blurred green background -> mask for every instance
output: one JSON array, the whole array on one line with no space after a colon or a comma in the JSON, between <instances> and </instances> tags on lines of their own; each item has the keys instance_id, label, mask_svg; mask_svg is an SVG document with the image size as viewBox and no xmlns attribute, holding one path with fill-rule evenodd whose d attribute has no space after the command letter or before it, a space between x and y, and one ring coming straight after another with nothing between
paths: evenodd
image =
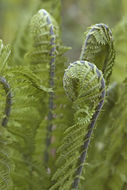
<instances>
[{"instance_id":1,"label":"blurred green background","mask_svg":"<svg viewBox=\"0 0 127 190\"><path fill-rule=\"evenodd\" d=\"M81 49L84 36L84 31L86 31L87 27L96 23L104 23L111 27L114 35L116 50L116 64L112 80L116 80L119 81L123 80L125 74L127 70L126 62L127 52L126 54L127 44L126 36L127 32L127 0L61 0L62 6L62 37L64 45L71 46L72 48L67 54L68 58L70 63L71 62L78 59L80 54ZM15 38L17 32L21 27L23 22L27 19L29 13L33 8L33 12L39 0L0 0L0 38L3 39L4 43L12 43ZM43 1L45 2L45 0L40 0L42 4L42 6L38 8L43 8Z\"/></svg>"}]
</instances>

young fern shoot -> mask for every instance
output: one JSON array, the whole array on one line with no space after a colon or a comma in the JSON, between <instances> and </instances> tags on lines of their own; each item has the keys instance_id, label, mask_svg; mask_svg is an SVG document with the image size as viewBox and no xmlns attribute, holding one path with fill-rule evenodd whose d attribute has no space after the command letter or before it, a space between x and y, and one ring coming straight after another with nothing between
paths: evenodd
<instances>
[{"instance_id":1,"label":"young fern shoot","mask_svg":"<svg viewBox=\"0 0 127 190\"><path fill-rule=\"evenodd\" d=\"M81 177L83 167L86 157L88 146L90 142L91 134L92 136L93 129L95 126L96 121L102 108L104 102L105 94L105 82L101 72L96 68L94 68L94 65L90 63L87 64L92 68L90 69L95 69L96 71L97 76L98 78L101 82L101 88L100 101L97 106L95 110L95 112L92 117L91 121L88 127L88 131L86 135L84 140L84 144L82 148L81 149L83 150L80 156L79 161L79 167L76 172L75 174L76 178L74 179L73 186L72 184L73 189L78 189L78 185L80 180L80 175ZM80 62L83 63L83 61Z\"/></svg>"},{"instance_id":2,"label":"young fern shoot","mask_svg":"<svg viewBox=\"0 0 127 190\"><path fill-rule=\"evenodd\" d=\"M10 116L11 107L12 103L12 94L10 86L6 79L6 73L7 75L6 69L11 56L11 47L8 45L4 45L2 40L0 40L0 82L1 88L5 91L6 97L6 101L5 105L4 116L1 123L2 126L5 127L7 126L9 116Z\"/></svg>"},{"instance_id":3,"label":"young fern shoot","mask_svg":"<svg viewBox=\"0 0 127 190\"><path fill-rule=\"evenodd\" d=\"M4 69L6 68L11 54L11 50L9 45L5 46L2 41L1 39L0 41L0 96L1 114L1 118L0 137L0 189L3 190L8 190L10 189L11 179L10 174L12 170L12 164L10 158L11 147L10 149L11 142L10 135L8 132L8 130L7 126L10 114L12 102L12 94L11 89L9 84L6 79L6 75L7 73ZM6 102L3 101L7 100L6 101Z\"/></svg>"},{"instance_id":4,"label":"young fern shoot","mask_svg":"<svg viewBox=\"0 0 127 190\"><path fill-rule=\"evenodd\" d=\"M49 79L49 87L53 89L54 89L54 81L55 69L55 65L56 49L56 37L54 31L54 27L50 16L48 12L43 9L41 10L40 10L43 14L46 18L47 16L47 25L49 25L50 33L50 37L51 37L50 41L51 49L50 53L51 59L49 63L50 64ZM45 157L45 161L48 161L49 157L48 152L47 150L51 142L51 138L52 124L53 126L52 122L53 118L54 100L53 102L54 98L54 92L50 92L49 95L49 105L48 122L47 133L46 146Z\"/></svg>"},{"instance_id":5,"label":"young fern shoot","mask_svg":"<svg viewBox=\"0 0 127 190\"><path fill-rule=\"evenodd\" d=\"M56 22L52 16L44 9L40 9L37 14L33 16L30 26L31 26L31 30L33 41L33 49L26 55L28 56L29 55L30 57L32 66L34 66L34 71L41 79L44 77L43 81L46 83L48 82L50 84L46 84L53 90L49 93L48 107L49 107L48 115L47 130L46 145L44 159L45 163L48 163L49 157L49 148L51 141L51 135L53 118L54 100L54 92L53 92L55 84L54 82L55 72L55 67L56 47L56 36L58 36L58 30Z\"/></svg>"},{"instance_id":6,"label":"young fern shoot","mask_svg":"<svg viewBox=\"0 0 127 190\"><path fill-rule=\"evenodd\" d=\"M51 188L50 190L59 189L62 187L62 190L78 189L78 186L82 173L83 166L85 163L86 156L88 147L94 126L100 111L103 105L105 94L105 83L102 72L93 64L89 62L85 61L77 61L72 63L65 72L63 80L64 88L67 95L73 102L73 107L75 111L74 117L75 119L75 124L68 128L65 132L65 136L63 140L63 144L61 146L58 150L58 152L60 155L57 162L63 166L57 170L53 177L53 180L57 180L55 184Z\"/></svg>"},{"instance_id":7,"label":"young fern shoot","mask_svg":"<svg viewBox=\"0 0 127 190\"><path fill-rule=\"evenodd\" d=\"M62 189L62 190L78 189L80 179L82 174L83 166L85 162L87 154L87 150L94 127L104 102L105 94L105 90L108 86L114 62L115 56L112 33L108 26L102 23L91 26L89 30L86 33L86 38L84 43L82 47L82 51L80 57L80 61L75 62L69 66L65 73L63 83L64 81L64 86L67 96L71 99L73 103L73 107L75 111L74 117L75 121L74 124L65 131L65 136L63 140L63 143L58 150L58 152L60 155L57 161L58 167L60 167L53 176L53 180L56 180L56 182L51 188L51 190L56 189Z\"/></svg>"},{"instance_id":8,"label":"young fern shoot","mask_svg":"<svg viewBox=\"0 0 127 190\"><path fill-rule=\"evenodd\" d=\"M108 84L112 72L112 68L114 63L115 56L115 52L113 42L113 38L112 33L110 29L106 24L100 23L101 24L96 24L90 27L90 31L89 29L86 33L86 38L84 43L83 44L81 53L80 58L80 60L85 60L95 64L103 73L106 84Z\"/></svg>"},{"instance_id":9,"label":"young fern shoot","mask_svg":"<svg viewBox=\"0 0 127 190\"><path fill-rule=\"evenodd\" d=\"M0 76L0 83L2 84L4 91L5 89L6 97L6 102L5 109L4 114L5 112L4 117L2 121L2 126L5 127L6 127L8 120L8 119L10 115L11 108L12 102L12 95L10 87L5 78Z\"/></svg>"}]
</instances>

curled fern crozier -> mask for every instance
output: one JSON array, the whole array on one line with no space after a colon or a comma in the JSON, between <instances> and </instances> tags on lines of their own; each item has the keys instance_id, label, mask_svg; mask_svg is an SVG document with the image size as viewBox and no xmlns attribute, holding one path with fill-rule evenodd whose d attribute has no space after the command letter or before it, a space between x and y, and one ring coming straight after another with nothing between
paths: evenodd
<instances>
[{"instance_id":1,"label":"curled fern crozier","mask_svg":"<svg viewBox=\"0 0 127 190\"><path fill-rule=\"evenodd\" d=\"M39 76L39 78L43 79L44 84L54 90L55 82L54 83L55 71L55 63L56 53L57 39L56 39L58 35L58 27L56 22L52 16L44 9L40 9L37 13L31 20L30 28L32 39L32 50L26 55L30 57L32 67L34 72ZM54 100L54 92L52 91L53 92L49 92L48 103L48 110L49 108L48 115L47 130L46 145L46 149L44 157L45 157L45 162L48 162L49 157L48 153L48 149L50 145L51 141L52 122L53 118Z\"/></svg>"},{"instance_id":2,"label":"curled fern crozier","mask_svg":"<svg viewBox=\"0 0 127 190\"><path fill-rule=\"evenodd\" d=\"M80 60L85 60L95 64L103 73L106 84L108 84L112 72L112 68L114 63L115 56L115 52L113 42L113 38L112 33L110 29L106 24L100 23L101 24L96 24L90 27L90 28L86 33L86 38L84 43L82 47L81 55L80 56Z\"/></svg>"},{"instance_id":3,"label":"curled fern crozier","mask_svg":"<svg viewBox=\"0 0 127 190\"><path fill-rule=\"evenodd\" d=\"M77 189L82 174L83 166L84 166L88 147L95 123L97 119L104 102L105 92L105 82L102 74L95 65L90 63L86 61L77 61L72 63L65 72L63 82L65 91L67 95L73 102L73 107L75 111L74 117L75 121L73 125L68 128L65 132L65 136L63 140L63 143L58 150L59 158L58 156L57 164L60 165L60 169L57 170L52 179L57 181L51 188L51 190L58 189L62 186L62 190L64 189L69 190L72 188Z\"/></svg>"}]
</instances>

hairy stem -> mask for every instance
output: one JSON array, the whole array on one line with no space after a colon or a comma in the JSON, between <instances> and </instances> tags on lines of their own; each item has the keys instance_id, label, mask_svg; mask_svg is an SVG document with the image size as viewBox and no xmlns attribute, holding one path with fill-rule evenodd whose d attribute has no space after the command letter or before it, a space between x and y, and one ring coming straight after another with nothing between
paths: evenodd
<instances>
[{"instance_id":1,"label":"hairy stem","mask_svg":"<svg viewBox=\"0 0 127 190\"><path fill-rule=\"evenodd\" d=\"M55 66L55 56L56 48L55 39L56 41L55 37L53 25L49 15L44 9L42 9L43 13L46 17L47 15L47 23L50 27L50 35L51 37L50 44L52 48L51 49L50 55L51 57L50 63L49 80L49 84L50 88L54 89L54 82ZM48 121L47 132L46 143L46 147L45 156L44 158L45 162L48 162L49 158L49 156L48 149L51 143L51 137L52 127L53 123L52 125L53 116L54 102L53 103L54 97L54 92L50 92L49 95L49 106Z\"/></svg>"},{"instance_id":2,"label":"hairy stem","mask_svg":"<svg viewBox=\"0 0 127 190\"><path fill-rule=\"evenodd\" d=\"M2 84L6 94L6 102L5 109L4 114L5 112L4 117L2 121L2 126L5 127L7 125L9 116L10 116L11 107L12 103L12 95L9 84L7 82L5 78L0 76L0 83Z\"/></svg>"},{"instance_id":3,"label":"hairy stem","mask_svg":"<svg viewBox=\"0 0 127 190\"><path fill-rule=\"evenodd\" d=\"M76 178L75 178L73 183L72 186L73 189L78 189L78 185L80 180L80 177L82 173L83 166L85 162L88 148L90 141L91 136L95 125L97 119L102 108L104 102L105 92L105 83L103 77L101 80L101 88L102 92L100 97L100 101L93 116L91 120L91 122L88 127L88 132L85 137L84 141L84 145L82 147L82 151L83 149L81 156L80 156L78 164L79 166L75 174ZM99 78L101 77L99 70L97 69L96 71ZM89 62L89 66L91 66L92 68L92 66Z\"/></svg>"}]
</instances>

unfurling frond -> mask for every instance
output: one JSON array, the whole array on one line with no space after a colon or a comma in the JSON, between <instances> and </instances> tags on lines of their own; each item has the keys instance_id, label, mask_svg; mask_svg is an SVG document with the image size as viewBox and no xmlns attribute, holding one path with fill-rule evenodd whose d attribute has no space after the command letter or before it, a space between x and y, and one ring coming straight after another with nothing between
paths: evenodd
<instances>
[{"instance_id":1,"label":"unfurling frond","mask_svg":"<svg viewBox=\"0 0 127 190\"><path fill-rule=\"evenodd\" d=\"M41 75L43 73L39 70L41 70L41 68L44 73L43 68L45 68L45 71L47 71L47 76L46 76L48 84L51 89L54 89L55 64L57 40L56 38L58 37L58 29L59 29L56 22L52 17L46 10L42 9L40 10L39 10L37 14L34 16L33 17L31 21L31 31L33 43L33 48L30 53L29 55L30 55L31 62L33 65L35 69L36 67L37 69L37 65L40 65L38 69ZM51 139L51 133L53 116L54 98L54 94L55 93L51 92L49 94L49 109L48 116L47 133L46 146L45 158L45 162L48 162L48 157L49 159L48 152L48 148L50 144ZM43 75L41 76L40 74L40 77L43 77ZM38 70L37 73L38 75ZM35 70L36 73L36 69Z\"/></svg>"},{"instance_id":2,"label":"unfurling frond","mask_svg":"<svg viewBox=\"0 0 127 190\"><path fill-rule=\"evenodd\" d=\"M113 44L113 40L112 33L109 27L105 24L96 24L92 26L91 25L90 30L89 29L86 33L86 38L84 43L82 47L82 51L80 56L80 60L85 60L95 64L103 73L106 83L109 83L110 76L112 72L112 68L114 63L115 56L115 52Z\"/></svg>"},{"instance_id":3,"label":"unfurling frond","mask_svg":"<svg viewBox=\"0 0 127 190\"><path fill-rule=\"evenodd\" d=\"M0 122L1 120L0 127L0 189L3 190L8 190L10 189L11 179L10 175L12 170L11 169L10 153L11 149L8 147L10 146L9 137L10 137L8 132L6 127L9 120L11 108L12 100L12 94L10 86L5 77L1 76L0 77L0 117ZM8 46L4 46L2 40L0 40L0 75L4 75L4 70L7 66L11 53L10 47L7 45Z\"/></svg>"},{"instance_id":4,"label":"unfurling frond","mask_svg":"<svg viewBox=\"0 0 127 190\"><path fill-rule=\"evenodd\" d=\"M26 56L30 59L32 64L37 64L41 63L44 67L44 64L51 62L51 57L53 60L53 58L56 54L56 38L58 35L58 29L59 29L56 22L52 17L46 10L42 9L40 10L39 10L37 14L35 14L31 20L30 26L31 40L32 49L28 52Z\"/></svg>"},{"instance_id":5,"label":"unfurling frond","mask_svg":"<svg viewBox=\"0 0 127 190\"><path fill-rule=\"evenodd\" d=\"M6 94L6 104L4 113L4 117L2 121L2 126L6 126L8 121L8 119L10 115L11 106L12 102L12 95L10 87L5 78L0 76L0 85L1 83Z\"/></svg>"},{"instance_id":6,"label":"unfurling frond","mask_svg":"<svg viewBox=\"0 0 127 190\"><path fill-rule=\"evenodd\" d=\"M61 146L58 150L59 156L57 163L60 164L60 168L56 172L53 177L53 180L56 180L56 182L51 188L51 190L60 189L65 190L63 189L69 190L72 188L77 189L80 178L81 178L83 166L85 162L86 156L87 151L90 140L91 135L96 121L103 104L105 95L105 84L102 73L98 70L96 66L86 61L78 61L71 64L65 72L63 82L65 90L67 95L73 102L73 107L75 111L74 117L75 119L75 124L67 129L65 132L65 136Z\"/></svg>"}]
</instances>

